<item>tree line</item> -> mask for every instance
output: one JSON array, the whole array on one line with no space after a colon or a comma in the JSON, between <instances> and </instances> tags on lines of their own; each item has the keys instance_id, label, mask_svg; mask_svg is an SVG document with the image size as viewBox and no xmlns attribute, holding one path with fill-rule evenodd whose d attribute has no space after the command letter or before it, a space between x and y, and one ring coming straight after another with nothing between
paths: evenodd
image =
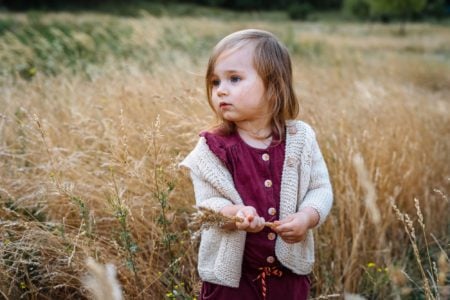
<instances>
[{"instance_id":1,"label":"tree line","mask_svg":"<svg viewBox=\"0 0 450 300\"><path fill-rule=\"evenodd\" d=\"M67 0L63 1L57 0L0 0L0 6L9 10L25 11L30 9L53 10L80 9L95 9L101 6L108 5L133 5L154 4L165 5L178 3L199 5L213 7L219 7L234 10L258 11L277 10L286 10L292 19L304 19L313 12L320 11L342 11L349 15L362 19L419 19L422 17L448 17L450 13L450 0L280 0L276 1L270 0Z\"/></svg>"}]
</instances>

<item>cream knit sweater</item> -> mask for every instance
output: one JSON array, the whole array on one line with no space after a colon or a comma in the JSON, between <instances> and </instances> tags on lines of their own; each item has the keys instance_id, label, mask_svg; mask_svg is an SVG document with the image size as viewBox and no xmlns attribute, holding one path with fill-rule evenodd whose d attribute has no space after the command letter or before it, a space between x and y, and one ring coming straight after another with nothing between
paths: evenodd
<instances>
[{"instance_id":1,"label":"cream knit sweater","mask_svg":"<svg viewBox=\"0 0 450 300\"><path fill-rule=\"evenodd\" d=\"M333 199L331 186L326 166L315 137L315 133L310 126L301 121L287 121L285 160L283 166L280 197L280 220L304 207L311 207L317 210L320 216L319 225L323 223L331 208ZM234 185L232 177L225 165L210 150L204 137L201 137L192 152L182 161L180 165L188 168L192 178L197 206L203 206L218 210L230 204L244 204ZM242 231L227 231L220 228L211 228L202 232L199 250L198 269L201 279L205 281L231 287L239 287L246 232ZM312 270L314 259L314 242L313 235L310 229L305 240L294 244L285 243L281 238L277 237L275 251L278 260L285 266L297 274L309 274Z\"/></svg>"}]
</instances>

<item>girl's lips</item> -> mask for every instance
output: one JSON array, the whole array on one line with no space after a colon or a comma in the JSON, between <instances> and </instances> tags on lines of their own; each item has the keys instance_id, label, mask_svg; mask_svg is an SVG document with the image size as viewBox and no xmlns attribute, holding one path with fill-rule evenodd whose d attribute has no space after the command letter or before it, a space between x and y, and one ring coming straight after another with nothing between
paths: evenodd
<instances>
[{"instance_id":1,"label":"girl's lips","mask_svg":"<svg viewBox=\"0 0 450 300\"><path fill-rule=\"evenodd\" d=\"M220 102L219 105L220 108L222 108L230 106L231 104L224 102Z\"/></svg>"}]
</instances>

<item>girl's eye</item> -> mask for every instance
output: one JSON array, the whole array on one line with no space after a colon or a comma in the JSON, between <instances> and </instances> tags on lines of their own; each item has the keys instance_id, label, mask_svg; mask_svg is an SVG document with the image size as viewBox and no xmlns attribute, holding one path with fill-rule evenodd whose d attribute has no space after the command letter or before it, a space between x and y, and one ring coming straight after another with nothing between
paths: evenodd
<instances>
[{"instance_id":1,"label":"girl's eye","mask_svg":"<svg viewBox=\"0 0 450 300\"><path fill-rule=\"evenodd\" d=\"M213 86L218 86L220 84L220 80L214 79L216 80L212 80L212 82L211 82Z\"/></svg>"},{"instance_id":2,"label":"girl's eye","mask_svg":"<svg viewBox=\"0 0 450 300\"><path fill-rule=\"evenodd\" d=\"M241 77L237 76L231 76L230 80L232 83L236 83L240 81L241 79Z\"/></svg>"}]
</instances>

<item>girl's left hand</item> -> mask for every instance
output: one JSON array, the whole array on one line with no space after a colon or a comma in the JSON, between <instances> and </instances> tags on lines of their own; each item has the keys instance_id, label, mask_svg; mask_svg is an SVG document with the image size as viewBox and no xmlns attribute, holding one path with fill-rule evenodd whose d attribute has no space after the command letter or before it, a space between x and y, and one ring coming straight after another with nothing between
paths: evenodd
<instances>
[{"instance_id":1,"label":"girl's left hand","mask_svg":"<svg viewBox=\"0 0 450 300\"><path fill-rule=\"evenodd\" d=\"M275 226L273 229L286 243L297 243L302 241L306 238L307 230L313 227L317 224L319 218L318 214L315 210L307 208L307 210L298 212L289 216L282 220L274 222Z\"/></svg>"}]
</instances>

